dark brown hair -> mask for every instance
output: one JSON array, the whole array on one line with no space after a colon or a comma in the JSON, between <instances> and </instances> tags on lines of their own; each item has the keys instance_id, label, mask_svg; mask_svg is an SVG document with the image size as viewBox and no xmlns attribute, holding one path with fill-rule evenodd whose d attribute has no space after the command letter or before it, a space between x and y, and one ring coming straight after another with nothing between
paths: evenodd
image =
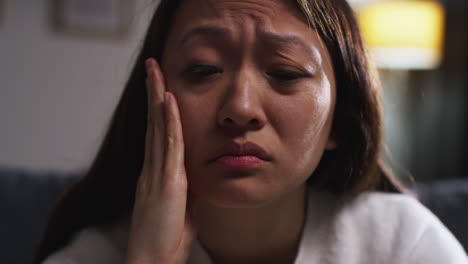
<instances>
[{"instance_id":1,"label":"dark brown hair","mask_svg":"<svg viewBox=\"0 0 468 264\"><path fill-rule=\"evenodd\" d=\"M339 143L336 149L325 153L318 167L310 178L309 183L319 188L337 193L350 192L358 193L366 190L403 191L402 185L385 169L380 157L382 146L382 125L379 92L380 86L376 75L369 63L356 20L351 9L345 0L297 0L298 5L311 25L323 40L331 56L336 80L337 94L332 133ZM144 60L150 57L160 60L173 17L181 0L162 0L153 17L140 52L112 119L108 131L95 159L87 174L65 192L53 210L36 254L35 263L40 263L49 255L65 246L76 232L88 226L107 225L118 219L131 213L134 201L136 185L143 164L147 109L147 96L145 86L146 74Z\"/></svg>"}]
</instances>

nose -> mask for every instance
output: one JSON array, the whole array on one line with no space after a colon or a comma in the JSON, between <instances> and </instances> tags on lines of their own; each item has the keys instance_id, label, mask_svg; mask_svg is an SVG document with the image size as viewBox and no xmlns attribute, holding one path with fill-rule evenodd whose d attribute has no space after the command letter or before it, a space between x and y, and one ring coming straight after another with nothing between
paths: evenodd
<instances>
[{"instance_id":1,"label":"nose","mask_svg":"<svg viewBox=\"0 0 468 264\"><path fill-rule=\"evenodd\" d=\"M234 78L234 79L226 90L221 107L217 114L217 122L220 127L231 132L244 132L250 130L259 130L265 125L266 119L264 111L261 104L261 91L259 87L259 83L252 77L248 78L247 74L242 75L240 74Z\"/></svg>"}]
</instances>

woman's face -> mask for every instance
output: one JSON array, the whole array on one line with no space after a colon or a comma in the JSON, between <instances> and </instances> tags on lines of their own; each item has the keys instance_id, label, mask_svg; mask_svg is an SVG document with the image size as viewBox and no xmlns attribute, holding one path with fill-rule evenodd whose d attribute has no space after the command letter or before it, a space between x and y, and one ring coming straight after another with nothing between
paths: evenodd
<instances>
[{"instance_id":1,"label":"woman's face","mask_svg":"<svg viewBox=\"0 0 468 264\"><path fill-rule=\"evenodd\" d=\"M185 0L177 12L164 50L162 67L166 80L167 89L173 92L177 98L181 115L186 151L185 160L190 192L217 206L228 207L258 207L280 198L303 186L318 164L325 150L333 148L334 142L330 136L335 99L335 84L333 70L327 50L316 32L308 26L304 16L293 1L283 0ZM267 155L263 155L249 147L246 143L254 143L263 149Z\"/></svg>"}]
</instances>

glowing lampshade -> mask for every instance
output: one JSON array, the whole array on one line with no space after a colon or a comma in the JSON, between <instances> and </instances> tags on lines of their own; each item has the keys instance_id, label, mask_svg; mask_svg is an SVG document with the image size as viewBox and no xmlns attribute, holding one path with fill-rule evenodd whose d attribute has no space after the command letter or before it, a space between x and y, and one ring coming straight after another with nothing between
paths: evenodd
<instances>
[{"instance_id":1,"label":"glowing lampshade","mask_svg":"<svg viewBox=\"0 0 468 264\"><path fill-rule=\"evenodd\" d=\"M428 0L385 0L387 1L376 2L367 5L358 10L358 16L363 34L378 67L383 68L412 69L428 69L437 67L441 60L444 28L444 12L442 7L439 3Z\"/></svg>"}]
</instances>

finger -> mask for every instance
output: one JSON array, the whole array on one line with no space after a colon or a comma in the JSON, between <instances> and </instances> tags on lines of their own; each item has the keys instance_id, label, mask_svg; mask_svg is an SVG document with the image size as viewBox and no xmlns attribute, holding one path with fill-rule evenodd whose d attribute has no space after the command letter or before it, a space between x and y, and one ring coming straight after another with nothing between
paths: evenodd
<instances>
[{"instance_id":1,"label":"finger","mask_svg":"<svg viewBox=\"0 0 468 264\"><path fill-rule=\"evenodd\" d=\"M145 143L144 165L149 165L152 159L151 155L152 153L151 148L148 146L153 146L153 135L154 131L153 112L152 97L153 97L150 77L147 77L145 82L146 86L147 102L147 122L146 126Z\"/></svg>"},{"instance_id":2,"label":"finger","mask_svg":"<svg viewBox=\"0 0 468 264\"><path fill-rule=\"evenodd\" d=\"M184 148L183 135L180 115L176 100L173 94L169 92L166 92L165 107L166 105L166 148L165 175L165 181L173 183L182 183L186 186L186 178L184 164Z\"/></svg>"},{"instance_id":3,"label":"finger","mask_svg":"<svg viewBox=\"0 0 468 264\"><path fill-rule=\"evenodd\" d=\"M160 174L163 162L163 143L164 134L163 109L161 97L157 98L156 93L157 89L165 88L161 85L157 85L157 80L161 80L161 74L158 74L158 66L155 60L149 57L145 62L147 76L145 81L147 98L147 122L145 140L144 162L138 185L139 189L146 193L150 192L151 188L153 182L158 182L153 180L153 176ZM159 142L156 138L160 137Z\"/></svg>"},{"instance_id":4,"label":"finger","mask_svg":"<svg viewBox=\"0 0 468 264\"><path fill-rule=\"evenodd\" d=\"M146 63L148 71L148 75L150 76L154 83L154 94L155 98L154 98L157 104L163 103L165 99L164 96L165 88L164 79L161 70L160 66L156 60L152 58L146 59Z\"/></svg>"},{"instance_id":5,"label":"finger","mask_svg":"<svg viewBox=\"0 0 468 264\"><path fill-rule=\"evenodd\" d=\"M154 120L153 87L152 89L153 83L151 75L149 74L150 70L150 64L147 59L146 66L147 76L145 82L147 101L147 117L145 138L144 149L144 161L142 169L137 184L137 191L142 193L150 193L153 180L151 176L152 175L151 171L153 166L152 162L153 158L153 150L152 152L153 140L154 128L155 124Z\"/></svg>"},{"instance_id":6,"label":"finger","mask_svg":"<svg viewBox=\"0 0 468 264\"><path fill-rule=\"evenodd\" d=\"M151 58L147 60L148 84L150 90L151 98L150 97L152 125L151 145L149 145L151 153L150 155L151 159L150 164L153 166L152 170L157 173L161 172L164 160L165 125L164 118L164 96L165 86L162 74L158 64L154 59Z\"/></svg>"}]
</instances>

